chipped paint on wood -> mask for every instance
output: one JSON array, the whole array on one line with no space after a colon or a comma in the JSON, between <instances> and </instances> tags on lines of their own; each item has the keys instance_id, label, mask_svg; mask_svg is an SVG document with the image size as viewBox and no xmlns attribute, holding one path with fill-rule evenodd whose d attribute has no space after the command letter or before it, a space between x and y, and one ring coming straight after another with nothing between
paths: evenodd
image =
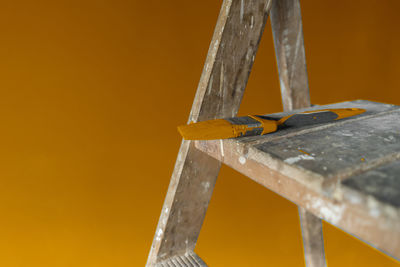
<instances>
[{"instance_id":1,"label":"chipped paint on wood","mask_svg":"<svg viewBox=\"0 0 400 267\"><path fill-rule=\"evenodd\" d=\"M297 162L301 160L314 160L315 158L309 155L299 155L295 157L291 157L284 160L285 163L292 164Z\"/></svg>"},{"instance_id":2,"label":"chipped paint on wood","mask_svg":"<svg viewBox=\"0 0 400 267\"><path fill-rule=\"evenodd\" d=\"M242 156L239 157L239 161L241 164L245 164L246 162L246 158Z\"/></svg>"},{"instance_id":3,"label":"chipped paint on wood","mask_svg":"<svg viewBox=\"0 0 400 267\"><path fill-rule=\"evenodd\" d=\"M321 198L315 197L308 195L304 196L307 200L306 209L310 210L310 209L318 211L316 212L322 215L320 216L333 224L337 224L342 218L343 213L345 208L345 205L338 203L327 202L325 201Z\"/></svg>"},{"instance_id":4,"label":"chipped paint on wood","mask_svg":"<svg viewBox=\"0 0 400 267\"><path fill-rule=\"evenodd\" d=\"M310 106L310 102L308 84L305 56L301 15L300 4L298 0L281 0L274 1L271 13L271 23L274 40L275 50L278 66L282 99L284 110L291 110Z\"/></svg>"},{"instance_id":5,"label":"chipped paint on wood","mask_svg":"<svg viewBox=\"0 0 400 267\"><path fill-rule=\"evenodd\" d=\"M301 227L302 236L305 261L307 267L326 267L325 253L324 249L323 234L321 219L309 212L305 209L299 206L299 216Z\"/></svg>"}]
</instances>

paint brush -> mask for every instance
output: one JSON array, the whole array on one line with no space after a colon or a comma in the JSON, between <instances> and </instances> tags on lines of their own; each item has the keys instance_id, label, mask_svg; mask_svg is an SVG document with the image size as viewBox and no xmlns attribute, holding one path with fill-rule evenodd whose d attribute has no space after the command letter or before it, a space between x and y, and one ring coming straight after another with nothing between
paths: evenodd
<instances>
[{"instance_id":1,"label":"paint brush","mask_svg":"<svg viewBox=\"0 0 400 267\"><path fill-rule=\"evenodd\" d=\"M354 108L346 108L342 109L327 109L311 111L307 111L282 117L263 115L252 115L222 119L218 119L203 121L186 125L179 126L178 130L185 140L202 140L223 139L247 136L262 135L276 131L280 129L292 127L300 127L304 126L330 122L357 115L358 115L366 111L364 109Z\"/></svg>"}]
</instances>

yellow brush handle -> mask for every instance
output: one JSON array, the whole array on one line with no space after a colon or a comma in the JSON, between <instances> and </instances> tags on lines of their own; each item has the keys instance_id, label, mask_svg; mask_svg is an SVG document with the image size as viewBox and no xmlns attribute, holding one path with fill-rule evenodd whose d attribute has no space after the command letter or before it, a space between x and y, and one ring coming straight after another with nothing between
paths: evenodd
<instances>
[{"instance_id":1,"label":"yellow brush handle","mask_svg":"<svg viewBox=\"0 0 400 267\"><path fill-rule=\"evenodd\" d=\"M330 122L363 113L366 110L355 108L346 108L344 109L328 109L302 112L283 117L279 120L276 120L262 116L249 115L249 116L224 119L219 119L204 121L187 125L179 126L178 130L185 140L202 140L223 139L255 135L262 135L276 131L278 126L283 128L292 127L302 127L307 125Z\"/></svg>"},{"instance_id":2,"label":"yellow brush handle","mask_svg":"<svg viewBox=\"0 0 400 267\"><path fill-rule=\"evenodd\" d=\"M299 125L304 124L304 117L310 117L317 121L322 122L327 122L335 120L339 120L345 118L361 114L361 113L365 112L365 109L353 108L344 108L342 109L325 109L319 110L307 111L286 116L282 118L278 121L278 125L285 125L289 119L293 121L294 120L298 120Z\"/></svg>"},{"instance_id":3,"label":"yellow brush handle","mask_svg":"<svg viewBox=\"0 0 400 267\"><path fill-rule=\"evenodd\" d=\"M261 123L261 128L262 126L263 130L261 134L262 135L276 131L278 126L278 122L273 120L262 119L262 118L252 115L247 116L249 117L256 120Z\"/></svg>"},{"instance_id":4,"label":"yellow brush handle","mask_svg":"<svg viewBox=\"0 0 400 267\"><path fill-rule=\"evenodd\" d=\"M248 116L261 123L261 126L253 127L244 124L242 125L234 124L224 119L218 119L199 122L186 125L179 126L178 130L182 136L186 140L203 140L222 139L233 138L248 135L255 135L251 133L254 131L260 132L261 129L261 134L272 132L277 130L277 121L262 119L258 117L254 116Z\"/></svg>"}]
</instances>

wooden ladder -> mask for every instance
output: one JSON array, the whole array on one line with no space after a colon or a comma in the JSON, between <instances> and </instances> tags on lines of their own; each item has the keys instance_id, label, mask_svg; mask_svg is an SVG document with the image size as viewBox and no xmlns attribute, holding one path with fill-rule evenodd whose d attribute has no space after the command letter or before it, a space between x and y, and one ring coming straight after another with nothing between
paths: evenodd
<instances>
[{"instance_id":1,"label":"wooden ladder","mask_svg":"<svg viewBox=\"0 0 400 267\"><path fill-rule=\"evenodd\" d=\"M193 122L226 117L232 117L237 114L268 16L270 14L276 56L279 72L280 84L283 106L285 111L302 108L310 106L309 92L304 47L300 4L298 0L224 0L221 9L188 121ZM198 150L192 141L182 141L177 159L147 262L147 266L208 266L193 252L221 165L220 161ZM321 219L320 219L299 206L299 211L305 256L306 266L326 266L324 251Z\"/></svg>"}]
</instances>

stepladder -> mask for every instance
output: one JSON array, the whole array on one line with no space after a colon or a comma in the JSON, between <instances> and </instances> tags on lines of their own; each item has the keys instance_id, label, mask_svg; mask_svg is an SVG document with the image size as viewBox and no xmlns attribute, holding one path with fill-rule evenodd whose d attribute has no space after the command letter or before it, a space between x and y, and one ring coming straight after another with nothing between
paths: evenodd
<instances>
[{"instance_id":1,"label":"stepladder","mask_svg":"<svg viewBox=\"0 0 400 267\"><path fill-rule=\"evenodd\" d=\"M353 192L357 186L343 188L336 186L360 174L379 167L383 164L389 164L383 172L393 172L390 165L400 157L388 135L389 144L375 142L383 152L376 155L365 150L361 159L371 157L371 164L363 165L359 162L353 161L351 166L343 164L323 155L324 148L313 146L309 140L328 137L334 139L339 136L337 143L343 142L342 147L348 147L348 155L356 159L350 139L343 139L343 136L355 136L364 134L350 127L352 123L342 122L348 128L335 130L335 124L279 134L261 139L245 139L241 141L209 142L182 141L148 258L147 266L207 266L194 250L213 190L222 162L237 169L262 185L280 193L298 205L306 267L326 266L322 228L322 218L358 236L397 257L400 249L400 236L392 233L400 233L399 223L400 213L397 208L384 202L379 202L379 197L363 191ZM191 111L188 122L196 122L210 119L234 117L237 113L268 17L272 28L284 112L310 108L310 101L305 56L301 13L299 0L224 0L222 5ZM354 120L362 125L357 128L370 126L371 120L397 116L398 108L374 103L358 101L334 104L333 107L363 107L370 111L361 119ZM292 138L292 144L308 145L307 149L296 149L307 155L292 156L291 151L284 155L263 146L267 142L277 147L287 138ZM317 157L318 151L322 151L321 160L315 167L310 160L301 166L300 159ZM370 209L377 208L384 216L374 217ZM360 226L352 222L361 219L370 224ZM380 127L369 137L378 140ZM398 131L394 126L386 126L385 131ZM325 134L326 127L332 127L331 133ZM369 200L352 203L356 198ZM364 206L360 204L368 201L374 204ZM236 159L243 159L238 166ZM375 204L370 198L378 199ZM260 163L261 155L264 160Z\"/></svg>"},{"instance_id":2,"label":"stepladder","mask_svg":"<svg viewBox=\"0 0 400 267\"><path fill-rule=\"evenodd\" d=\"M265 26L268 16L270 16L279 71L283 105L285 110L307 107L310 105L303 39L300 5L299 0L258 0L254 1L234 0L228 0L223 2L198 87L189 118L190 123L208 119L236 116ZM183 141L180 149L148 259L147 266L154 266L168 262L177 266L191 266L190 264L206 266L204 262L193 252L221 165L219 161L197 150L190 141ZM324 266L324 259L322 235L322 225L320 219L304 210L299 208L306 255L308 266ZM205 191L204 184L208 185Z\"/></svg>"}]
</instances>

